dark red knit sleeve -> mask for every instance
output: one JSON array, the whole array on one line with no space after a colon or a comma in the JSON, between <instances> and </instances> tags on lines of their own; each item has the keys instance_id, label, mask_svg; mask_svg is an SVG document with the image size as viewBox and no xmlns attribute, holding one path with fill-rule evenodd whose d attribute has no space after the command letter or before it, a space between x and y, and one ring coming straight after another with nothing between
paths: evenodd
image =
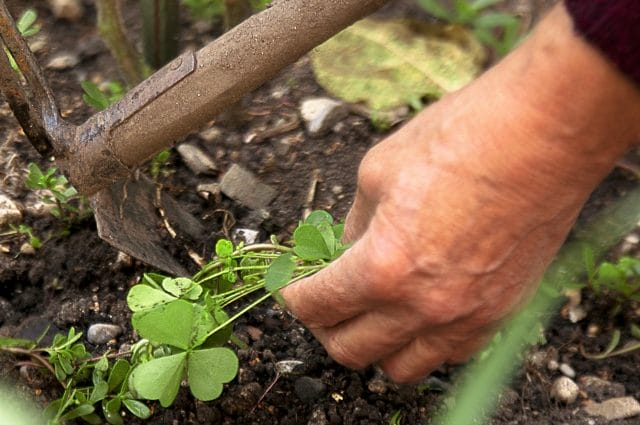
<instances>
[{"instance_id":1,"label":"dark red knit sleeve","mask_svg":"<svg viewBox=\"0 0 640 425\"><path fill-rule=\"evenodd\" d=\"M623 72L640 85L640 0L565 0L566 7L574 22L575 30L600 51Z\"/></svg>"}]
</instances>

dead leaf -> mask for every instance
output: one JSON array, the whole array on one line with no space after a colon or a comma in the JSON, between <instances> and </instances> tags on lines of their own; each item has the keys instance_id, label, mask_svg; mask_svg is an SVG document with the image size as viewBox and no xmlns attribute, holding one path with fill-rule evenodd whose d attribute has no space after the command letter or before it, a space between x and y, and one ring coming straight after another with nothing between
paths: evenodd
<instances>
[{"instance_id":1,"label":"dead leaf","mask_svg":"<svg viewBox=\"0 0 640 425\"><path fill-rule=\"evenodd\" d=\"M486 56L483 46L464 28L450 25L446 26L408 20L381 21L366 18L343 31L314 50L311 56L313 68L318 82L333 95L352 103L365 102L370 108L378 111L390 109L426 97L439 97L446 93L457 90L471 81L481 72Z\"/></svg>"}]
</instances>

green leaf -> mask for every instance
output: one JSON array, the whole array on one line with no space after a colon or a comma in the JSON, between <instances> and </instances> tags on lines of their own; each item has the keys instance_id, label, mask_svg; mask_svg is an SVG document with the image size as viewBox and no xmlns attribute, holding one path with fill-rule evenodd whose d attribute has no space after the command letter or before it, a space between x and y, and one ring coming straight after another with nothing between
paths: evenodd
<instances>
[{"instance_id":1,"label":"green leaf","mask_svg":"<svg viewBox=\"0 0 640 425\"><path fill-rule=\"evenodd\" d=\"M132 325L141 336L157 344L168 344L179 348L185 350L190 347L193 325L194 327L194 309L193 304L183 300L176 300L166 304L160 305L150 310L140 311L133 314L132 319Z\"/></svg>"},{"instance_id":2,"label":"green leaf","mask_svg":"<svg viewBox=\"0 0 640 425\"><path fill-rule=\"evenodd\" d=\"M33 163L28 163L28 174L25 182L29 189L46 189L47 187L45 183L45 179L41 169L37 164Z\"/></svg>"},{"instance_id":3,"label":"green leaf","mask_svg":"<svg viewBox=\"0 0 640 425\"><path fill-rule=\"evenodd\" d=\"M88 104L98 110L103 110L110 106L110 102L107 96L100 90L96 84L90 81L83 81L80 83L84 92L83 96L83 100Z\"/></svg>"},{"instance_id":4,"label":"green leaf","mask_svg":"<svg viewBox=\"0 0 640 425\"><path fill-rule=\"evenodd\" d=\"M236 355L231 349L219 347L202 350L194 350L189 354L188 365L188 379L190 388L193 395L198 399L204 401L209 401L217 398L221 395L223 388L223 384L229 382L236 376L238 368L238 360Z\"/></svg>"},{"instance_id":5,"label":"green leaf","mask_svg":"<svg viewBox=\"0 0 640 425\"><path fill-rule=\"evenodd\" d=\"M452 16L450 12L446 8L442 6L439 0L418 0L419 5L428 13L437 18L446 21L452 22Z\"/></svg>"},{"instance_id":6,"label":"green leaf","mask_svg":"<svg viewBox=\"0 0 640 425\"><path fill-rule=\"evenodd\" d=\"M274 260L266 271L265 278L265 289L272 293L277 291L289 283L292 278L295 268L295 263L293 260L291 252L281 255Z\"/></svg>"},{"instance_id":7,"label":"green leaf","mask_svg":"<svg viewBox=\"0 0 640 425\"><path fill-rule=\"evenodd\" d=\"M234 247L232 242L225 239L221 239L216 242L215 251L217 256L222 259L224 258L228 258L232 257L234 251Z\"/></svg>"},{"instance_id":8,"label":"green leaf","mask_svg":"<svg viewBox=\"0 0 640 425\"><path fill-rule=\"evenodd\" d=\"M158 273L144 273L141 282L150 286L153 288L157 289L161 289L161 285L164 279L168 278L170 276L166 276Z\"/></svg>"},{"instance_id":9,"label":"green leaf","mask_svg":"<svg viewBox=\"0 0 640 425\"><path fill-rule=\"evenodd\" d=\"M172 404L179 390L181 381L184 377L187 357L187 353L184 352L174 355L158 358L142 364L138 366L133 370L131 380L133 388L140 397L151 400L159 400L161 405L166 408Z\"/></svg>"},{"instance_id":10,"label":"green leaf","mask_svg":"<svg viewBox=\"0 0 640 425\"><path fill-rule=\"evenodd\" d=\"M109 424L114 425L123 425L124 423L120 414L121 402L121 398L115 398L107 402L102 404L103 411L105 418Z\"/></svg>"},{"instance_id":11,"label":"green leaf","mask_svg":"<svg viewBox=\"0 0 640 425\"><path fill-rule=\"evenodd\" d=\"M304 260L309 261L313 261L321 259L331 259L331 253L327 246L324 238L319 229L315 226L307 224L299 225L294 232L294 253Z\"/></svg>"},{"instance_id":12,"label":"green leaf","mask_svg":"<svg viewBox=\"0 0 640 425\"><path fill-rule=\"evenodd\" d=\"M202 290L199 285L196 285L191 279L182 277L176 278L167 278L163 280L162 285L163 289L167 292L176 297L183 297L187 293L191 291L195 288L200 288L196 295L195 300L201 294Z\"/></svg>"},{"instance_id":13,"label":"green leaf","mask_svg":"<svg viewBox=\"0 0 640 425\"><path fill-rule=\"evenodd\" d=\"M137 312L151 309L160 305L166 304L176 300L177 298L161 290L153 288L144 284L138 284L131 288L127 296L127 303L132 312Z\"/></svg>"},{"instance_id":14,"label":"green leaf","mask_svg":"<svg viewBox=\"0 0 640 425\"><path fill-rule=\"evenodd\" d=\"M88 415L94 412L94 406L90 404L82 404L68 412L60 417L60 421L64 421L84 416Z\"/></svg>"},{"instance_id":15,"label":"green leaf","mask_svg":"<svg viewBox=\"0 0 640 425\"><path fill-rule=\"evenodd\" d=\"M212 315L206 310L204 306L198 305L193 305L193 317L191 341L189 346L193 348L201 345L206 340L209 333L211 331L215 328L216 324Z\"/></svg>"},{"instance_id":16,"label":"green leaf","mask_svg":"<svg viewBox=\"0 0 640 425\"><path fill-rule=\"evenodd\" d=\"M316 226L323 223L333 224L333 218L329 212L322 210L316 210L311 212L308 217L304 220L304 224L310 224Z\"/></svg>"},{"instance_id":17,"label":"green leaf","mask_svg":"<svg viewBox=\"0 0 640 425\"><path fill-rule=\"evenodd\" d=\"M312 65L317 80L330 94L352 103L362 102L375 111L384 111L408 104L413 100L424 97L435 98L459 89L474 79L482 70L486 55L484 48L467 29L459 26L445 26L417 21L401 20L385 21L365 19L349 27L314 50L311 55Z\"/></svg>"},{"instance_id":18,"label":"green leaf","mask_svg":"<svg viewBox=\"0 0 640 425\"><path fill-rule=\"evenodd\" d=\"M25 339L14 338L4 337L0 337L0 347L16 347L28 349L34 348L36 345L33 341Z\"/></svg>"},{"instance_id":19,"label":"green leaf","mask_svg":"<svg viewBox=\"0 0 640 425\"><path fill-rule=\"evenodd\" d=\"M132 414L141 419L148 419L151 415L151 410L143 403L137 400L131 399L123 399L123 403L125 406Z\"/></svg>"},{"instance_id":20,"label":"green leaf","mask_svg":"<svg viewBox=\"0 0 640 425\"><path fill-rule=\"evenodd\" d=\"M202 346L206 348L217 347L221 346L228 342L232 334L233 326L231 323L206 339L202 345ZM229 317L225 311L217 304L211 312L214 320L214 328L228 321Z\"/></svg>"},{"instance_id":21,"label":"green leaf","mask_svg":"<svg viewBox=\"0 0 640 425\"><path fill-rule=\"evenodd\" d=\"M333 259L335 255L337 242L335 236L332 225L331 224L325 223L321 223L316 226L320 232L324 240L325 244L330 255L329 259Z\"/></svg>"},{"instance_id":22,"label":"green leaf","mask_svg":"<svg viewBox=\"0 0 640 425\"><path fill-rule=\"evenodd\" d=\"M34 9L30 8L24 11L20 17L16 25L19 31L23 36L23 37L27 37L36 33L37 33L37 29L30 28L36 22L37 18L37 13Z\"/></svg>"},{"instance_id":23,"label":"green leaf","mask_svg":"<svg viewBox=\"0 0 640 425\"><path fill-rule=\"evenodd\" d=\"M478 11L482 10L499 3L503 2L505 0L476 0L471 3L471 7L475 10Z\"/></svg>"},{"instance_id":24,"label":"green leaf","mask_svg":"<svg viewBox=\"0 0 640 425\"><path fill-rule=\"evenodd\" d=\"M517 18L513 16L505 13L491 12L492 13L486 13L478 17L474 22L474 27L479 28L494 29L492 28L505 27L515 25L517 26L519 22Z\"/></svg>"},{"instance_id":25,"label":"green leaf","mask_svg":"<svg viewBox=\"0 0 640 425\"><path fill-rule=\"evenodd\" d=\"M109 387L106 381L99 381L94 387L89 399L89 402L93 404L104 399L107 395L109 391Z\"/></svg>"},{"instance_id":26,"label":"green leaf","mask_svg":"<svg viewBox=\"0 0 640 425\"><path fill-rule=\"evenodd\" d=\"M108 382L109 390L112 391L116 390L124 381L131 367L128 361L124 359L120 359L115 362L112 368L108 378Z\"/></svg>"}]
</instances>

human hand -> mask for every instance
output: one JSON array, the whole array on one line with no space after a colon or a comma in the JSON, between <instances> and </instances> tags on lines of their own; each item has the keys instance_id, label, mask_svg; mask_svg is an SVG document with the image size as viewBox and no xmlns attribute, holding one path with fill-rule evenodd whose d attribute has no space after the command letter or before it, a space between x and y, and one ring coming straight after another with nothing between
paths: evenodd
<instances>
[{"instance_id":1,"label":"human hand","mask_svg":"<svg viewBox=\"0 0 640 425\"><path fill-rule=\"evenodd\" d=\"M630 86L607 68L601 73L580 74L585 62L601 60L588 46L573 36L563 9L555 9L548 22L523 48L465 89L434 104L393 135L374 147L365 157L359 170L357 195L346 222L344 237L355 245L326 270L282 290L288 308L305 323L337 362L356 369L377 362L391 379L400 382L414 381L446 362L463 362L491 336L497 324L515 309L534 288L537 281L566 236L588 194L638 134L637 124L631 124L640 106L637 95L609 107L597 91L576 93L573 100L583 102L573 108L557 102L559 95L573 84L606 84L610 94L626 93ZM581 49L565 66L578 68L563 81L562 66L531 61L532 53L540 50L540 43L557 48L557 42L576 43ZM539 73L526 80L532 85L523 87L518 72ZM622 124L611 130L612 119Z\"/></svg>"}]
</instances>

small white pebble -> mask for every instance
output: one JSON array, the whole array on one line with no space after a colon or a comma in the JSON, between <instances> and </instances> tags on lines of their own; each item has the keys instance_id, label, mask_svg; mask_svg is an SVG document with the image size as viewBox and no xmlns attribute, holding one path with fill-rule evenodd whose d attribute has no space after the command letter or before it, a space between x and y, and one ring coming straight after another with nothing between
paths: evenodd
<instances>
[{"instance_id":1,"label":"small white pebble","mask_svg":"<svg viewBox=\"0 0 640 425\"><path fill-rule=\"evenodd\" d=\"M550 395L553 399L563 403L569 404L575 401L577 397L579 392L579 388L577 384L571 379L567 377L563 376L556 379L551 386Z\"/></svg>"},{"instance_id":2,"label":"small white pebble","mask_svg":"<svg viewBox=\"0 0 640 425\"><path fill-rule=\"evenodd\" d=\"M559 366L559 371L564 375L570 378L575 378L576 374L575 370L569 365L565 363L561 363Z\"/></svg>"}]
</instances>

